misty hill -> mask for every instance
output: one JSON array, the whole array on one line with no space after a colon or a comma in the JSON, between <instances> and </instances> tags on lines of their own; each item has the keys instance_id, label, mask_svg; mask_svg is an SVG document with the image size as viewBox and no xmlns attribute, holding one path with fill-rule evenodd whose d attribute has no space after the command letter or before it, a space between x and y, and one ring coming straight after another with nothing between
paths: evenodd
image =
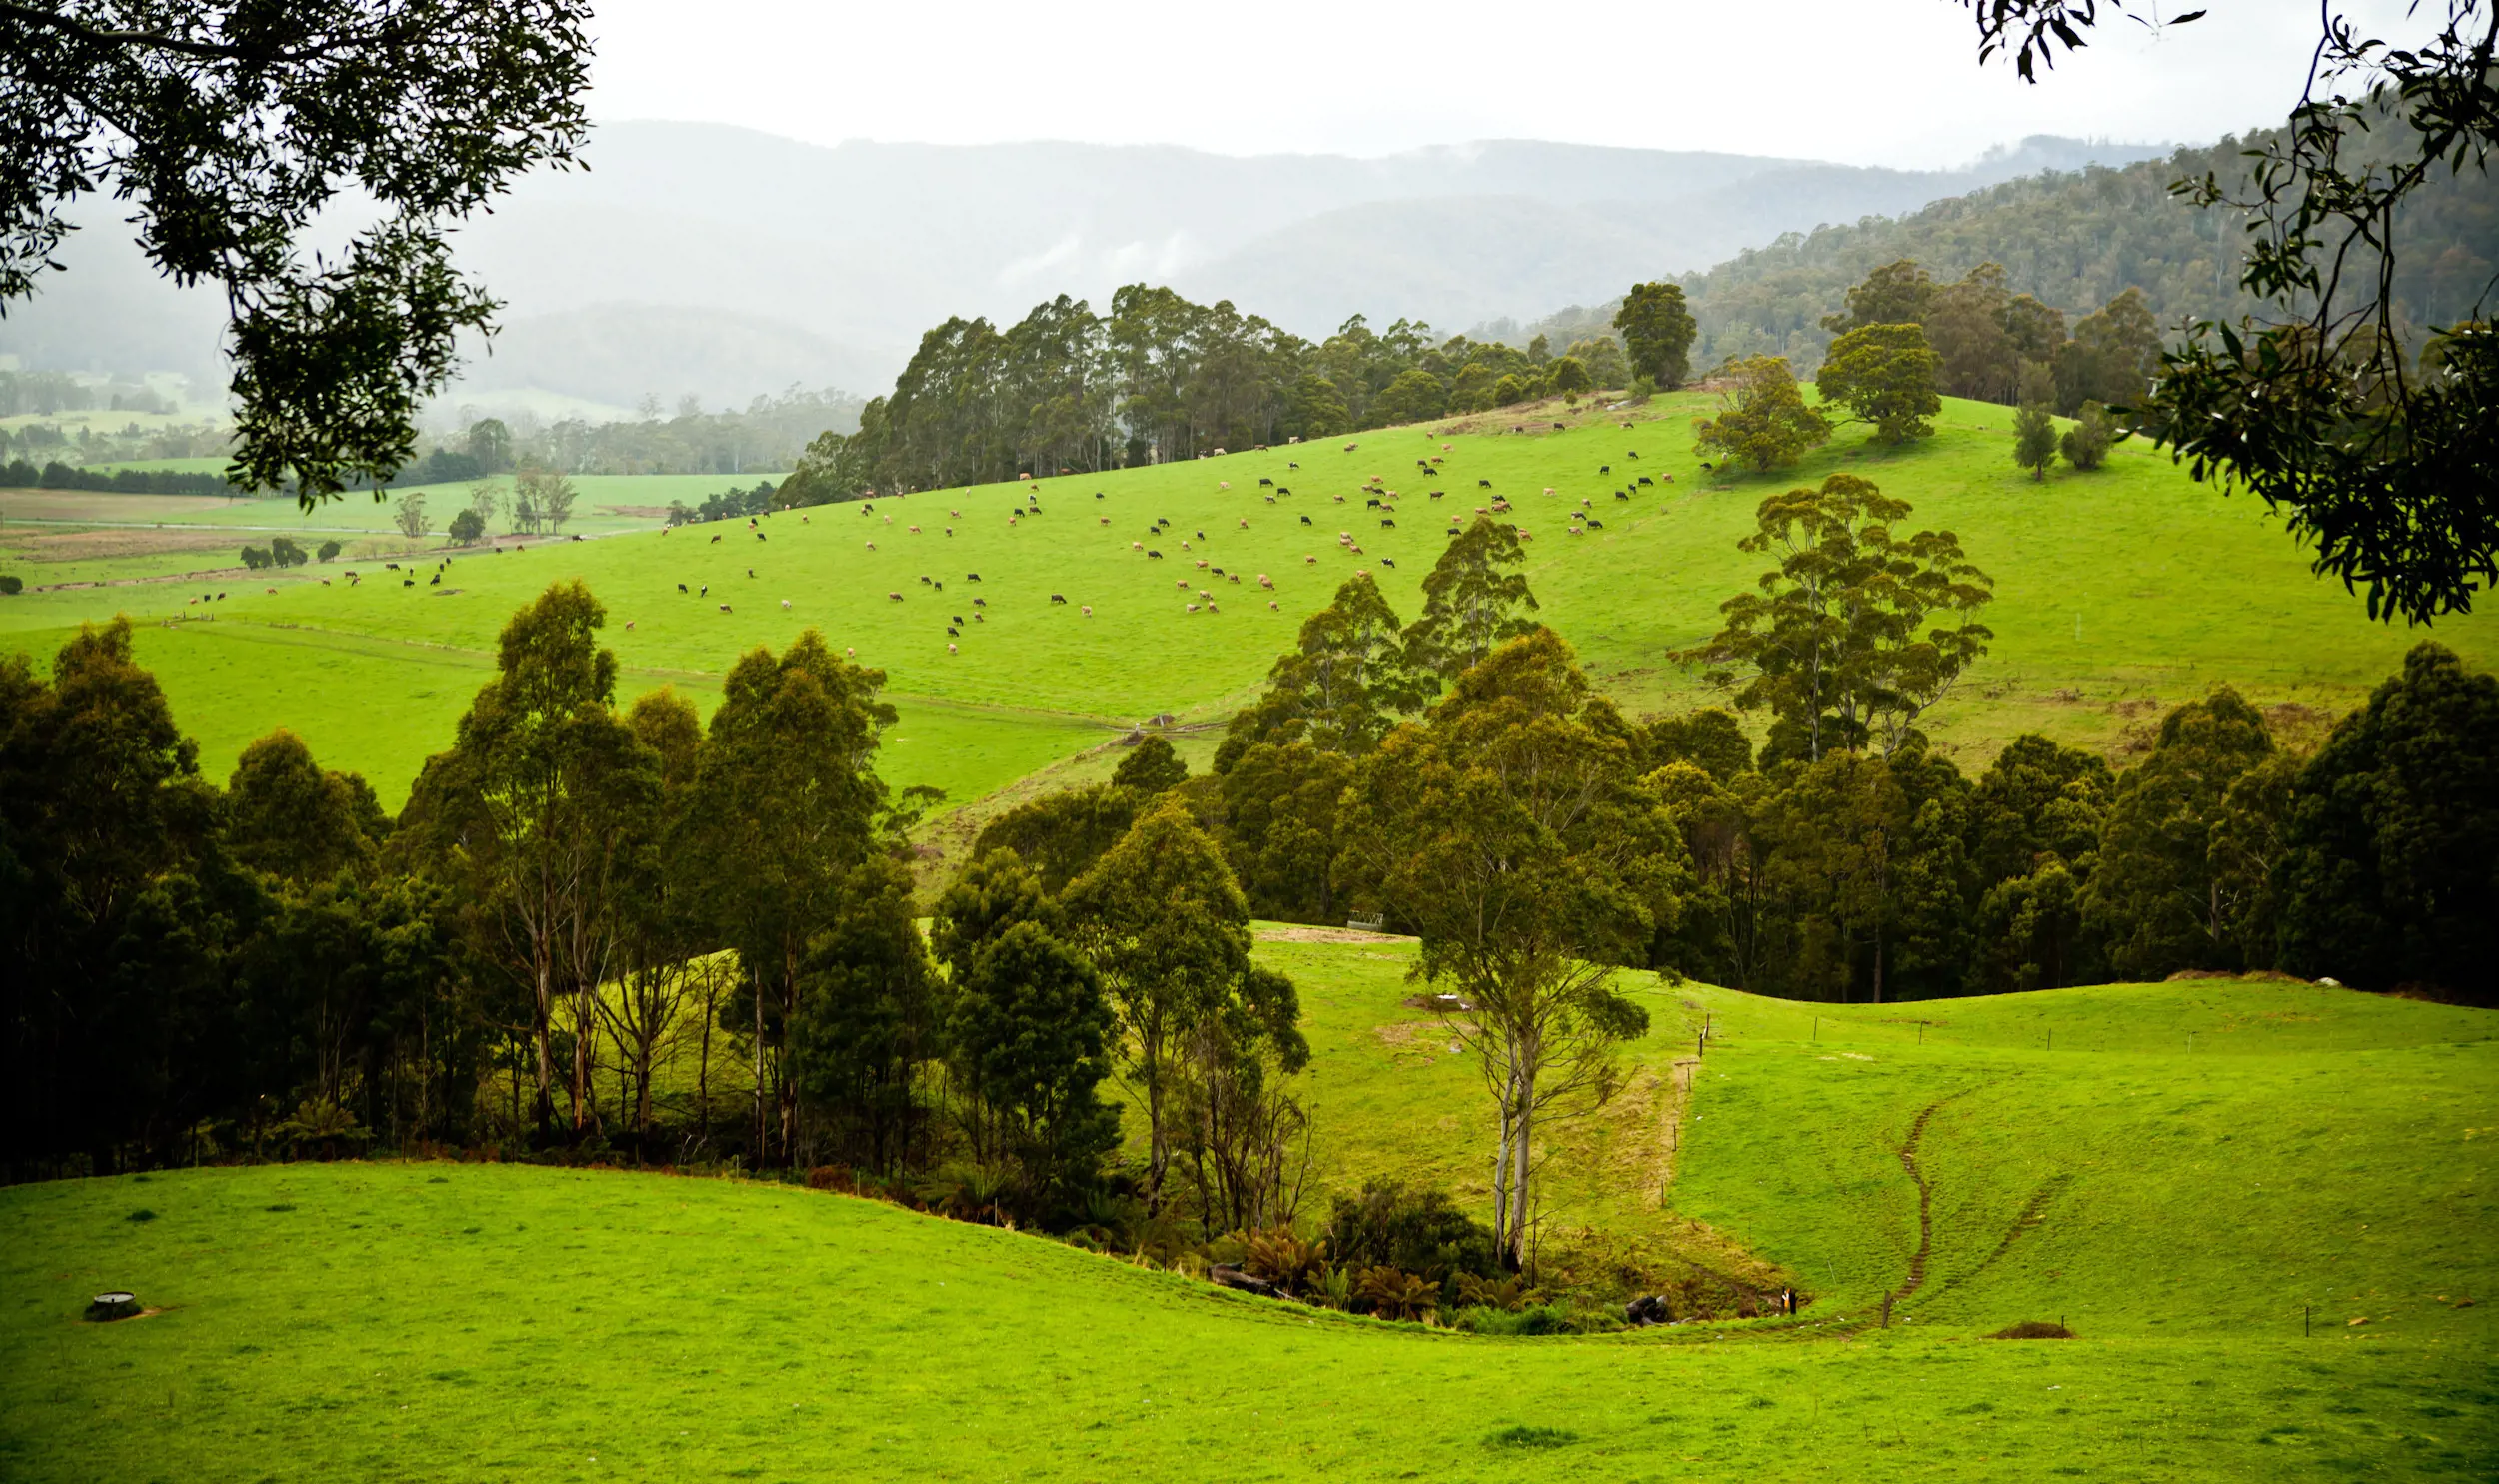
<instances>
[{"instance_id":1,"label":"misty hill","mask_svg":"<svg viewBox=\"0 0 2499 1484\"><path fill-rule=\"evenodd\" d=\"M1304 335L1324 335L1351 313L1458 328L1480 317L1608 297L1634 278L1700 269L1787 233L1877 212L1896 213L2041 169L2137 159L2151 151L2040 138L1947 173L1889 171L1728 154L1501 141L1428 149L1377 159L1319 155L1230 157L1177 148L1038 143L966 147L857 142L822 148L727 126L626 122L600 128L583 171L538 173L458 237L460 255L507 305L495 355L477 360L456 400L531 390L613 407L694 393L715 406L798 385L880 387L902 366L923 330L955 313L1011 320L1060 291L1102 299L1121 282L1162 281L1202 300L1230 299ZM215 386L217 301L155 282L110 210L95 213L41 299L0 319L0 353L64 369L177 370Z\"/></svg>"}]
</instances>

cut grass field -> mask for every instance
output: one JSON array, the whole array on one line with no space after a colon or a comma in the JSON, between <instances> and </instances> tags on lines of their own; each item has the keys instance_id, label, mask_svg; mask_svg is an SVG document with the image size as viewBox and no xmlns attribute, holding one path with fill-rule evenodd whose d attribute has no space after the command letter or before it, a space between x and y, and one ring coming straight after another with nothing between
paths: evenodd
<instances>
[{"instance_id":1,"label":"cut grass field","mask_svg":"<svg viewBox=\"0 0 2499 1484\"><path fill-rule=\"evenodd\" d=\"M2297 728L2350 706L2393 669L2416 634L2368 621L2358 600L2309 574L2301 551L2257 502L2196 485L2149 448L2121 444L2105 470L2035 482L2011 463L2006 409L1952 401L1934 439L1885 452L1848 430L1791 472L1724 482L1700 470L1689 423L1712 399L1685 395L1645 408L1633 429L1582 411L1565 431L1378 430L1342 440L1101 474L931 493L767 519L760 543L740 523L615 535L495 555L454 555L441 586L336 582L344 566L224 583L217 631L254 624L290 645L401 644L487 656L505 619L552 581L582 577L611 608L608 640L638 675L719 676L745 648L783 644L809 625L886 671L897 696L1007 708L1071 721L1126 722L1162 712L1212 722L1250 696L1301 620L1356 569L1370 571L1409 617L1449 520L1503 495L1534 538L1528 555L1541 611L1632 713L1704 700L1698 679L1664 658L1710 633L1719 602L1752 584L1764 560L1735 550L1763 494L1850 469L1915 505L1914 524L1951 528L1996 584L1993 651L1929 720L1937 742L1973 769L2024 729L2124 755L2157 710L2231 681ZM168 680L179 720L203 736L248 740L279 724L343 739L324 762L398 780L445 743L466 697L453 689L390 702L392 727L361 721L391 669L378 663L360 685L274 687L246 666L199 666ZM196 584L35 591L0 604L0 646L45 652L74 624L124 611L141 620L180 618ZM2439 624L2438 636L2478 666L2499 658L2499 626L2480 614ZM585 477L583 505L650 508L686 491L632 493ZM1364 505L1361 482L1376 474L1398 492L1393 530ZM352 501L310 518L379 528L379 512ZM1570 536L1565 515L1585 497L1604 528ZM1446 445L1448 462L1428 480L1414 466ZM111 571L126 578L145 559L114 557ZM1046 513L1009 518L1035 492ZM1266 504L1261 478L1295 492ZM210 747L206 764L221 773L232 755ZM1203 590L1220 611L1189 613Z\"/></svg>"},{"instance_id":2,"label":"cut grass field","mask_svg":"<svg viewBox=\"0 0 2499 1484\"><path fill-rule=\"evenodd\" d=\"M1635 1232L1645 1247L1749 1248L1799 1276L1813 1299L1800 1318L1578 1338L1492 1339L1380 1324L1241 1297L1047 1241L788 1188L627 1173L419 1163L217 1169L0 1190L0 1474L48 1479L1300 1477L1833 1479L2489 1477L2499 1461L2490 1311L2494 1197L2492 1015L2303 986L2206 980L1906 1006L1818 1007L1642 981L1656 1028L1626 1053L1634 1076L1671 1065L1695 1020L1717 1028L1681 1125L1597 1116L1563 1138L1551 1232L1582 1222ZM1473 1073L1401 1005L1403 944L1266 942L1260 955L1299 979L1315 1056L1309 1087L1331 1187L1385 1172L1464 1184L1489 1148ZM1899 1151L1923 1114L1914 1156L1930 1190L1924 1279L1882 1331L1869 1321L1908 1282L1921 1202ZM77 1320L88 1294L120 1285L162 1313L109 1326ZM1667 1210L1627 1172L1666 1137L1679 1147ZM2078 1340L2009 1343L1979 1336L2023 1319L2066 1320Z\"/></svg>"}]
</instances>

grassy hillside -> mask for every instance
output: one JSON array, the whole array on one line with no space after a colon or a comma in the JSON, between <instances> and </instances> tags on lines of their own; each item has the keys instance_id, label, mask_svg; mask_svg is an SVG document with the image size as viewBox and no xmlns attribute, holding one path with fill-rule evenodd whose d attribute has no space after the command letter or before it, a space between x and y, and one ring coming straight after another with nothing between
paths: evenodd
<instances>
[{"instance_id":1,"label":"grassy hillside","mask_svg":"<svg viewBox=\"0 0 2499 1484\"><path fill-rule=\"evenodd\" d=\"M274 637L322 657L399 645L485 657L509 614L554 579L584 577L611 607L609 640L637 674L716 676L747 646L782 643L810 624L887 672L900 695L1121 722L1162 712L1215 720L1252 692L1301 619L1359 567L1409 614L1449 521L1502 494L1532 536L1533 584L1547 618L1632 710L1697 700L1697 681L1662 658L1709 633L1720 601L1751 583L1764 561L1734 549L1763 493L1848 468L1915 503L1915 521L1951 528L1996 583L1993 651L1934 719L1934 735L1973 764L2025 728L2122 752L2144 714L2228 679L2269 703L2333 712L2391 670L2414 635L2367 621L2356 600L2308 575L2300 551L2257 503L2194 485L2151 450L2121 445L2105 471L2034 483L2009 460L2009 412L1986 404L1948 403L1939 436L1898 452L1875 450L1850 433L1780 476L1721 482L1698 467L1689 422L1709 398L1664 399L1632 430L1579 414L1568 431L1517 435L1506 420L1364 434L1349 454L1336 442L1037 483L1045 515L1013 520L1026 486L954 490L769 519L760 542L735 523L453 558L441 585L407 588L366 561L361 589L320 568L290 576L32 592L0 605L0 644L47 652L74 623L121 610L146 619L217 615L179 632L201 658L168 662L178 716L205 736L245 740L280 722L341 742L324 760L404 783L425 754L445 744L465 692L391 700L392 727L361 721L391 686L387 664L353 685L271 688L261 641ZM2478 665L2499 658L2499 628L2479 614L2441 626L2441 637ZM1393 531L1364 509L1360 482L1375 474L1400 493ZM1585 498L1604 529L1570 537L1565 513ZM1414 464L1446 443L1448 463L1426 481ZM1628 502L1612 498L1638 472L1659 481ZM221 604L185 604L211 586L230 594ZM1267 505L1261 477L1295 492ZM590 491L584 504L636 502ZM1218 611L1188 612L1205 591Z\"/></svg>"},{"instance_id":2,"label":"grassy hillside","mask_svg":"<svg viewBox=\"0 0 2499 1484\"><path fill-rule=\"evenodd\" d=\"M210 1170L0 1190L0 1470L12 1478L515 1478L1300 1476L1995 1479L2014 1469L2102 1479L2485 1476L2499 1460L2499 1393L2489 1365L2492 1279L2491 1016L2300 987L2203 982L2079 990L1940 1006L1809 1008L1691 987L1659 992L1660 1032L1631 1054L1655 1066L1682 1049L1674 1011L1719 1027L1692 1098L1666 1225L1701 1220L1806 1274L1837 1264L1800 1320L1530 1341L1458 1336L1268 1304L1033 1238L790 1189L630 1174L428 1164ZM1302 978L1318 1057L1312 1083L1336 1178L1391 1168L1462 1177L1480 1140L1471 1081L1399 1005L1397 945L1269 943L1261 951ZM1917 1195L1896 1154L1914 1112L1949 1098L1918 1143L1935 1226L1925 1282L1885 1332L1863 1322L1915 1249ZM76 1322L86 1294L126 1285L163 1313L110 1327ZM2082 1339L2018 1344L1974 1337L2012 1320L2065 1317ZM1627 1214L1638 1187L1608 1180Z\"/></svg>"}]
</instances>

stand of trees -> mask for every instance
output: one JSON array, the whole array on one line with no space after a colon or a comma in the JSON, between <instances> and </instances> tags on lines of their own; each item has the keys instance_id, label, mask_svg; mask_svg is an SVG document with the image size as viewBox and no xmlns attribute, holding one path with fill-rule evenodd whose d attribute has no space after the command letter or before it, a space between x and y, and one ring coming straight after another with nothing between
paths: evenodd
<instances>
[{"instance_id":1,"label":"stand of trees","mask_svg":"<svg viewBox=\"0 0 2499 1484\"><path fill-rule=\"evenodd\" d=\"M1164 288L1138 284L1117 290L1107 316L1062 295L1003 331L984 320L953 319L928 332L892 392L865 405L855 434L828 432L811 443L777 498L784 505L809 505L866 494L1135 465L1480 411L1595 387L1625 387L1633 371L1611 337L1580 342L1556 357L1540 337L1525 349L1456 337L1436 341L1429 326L1400 320L1381 333L1357 315L1316 345L1224 302L1199 306ZM1646 284L1630 329L1660 386L1678 382L1692 331L1677 288Z\"/></svg>"}]
</instances>

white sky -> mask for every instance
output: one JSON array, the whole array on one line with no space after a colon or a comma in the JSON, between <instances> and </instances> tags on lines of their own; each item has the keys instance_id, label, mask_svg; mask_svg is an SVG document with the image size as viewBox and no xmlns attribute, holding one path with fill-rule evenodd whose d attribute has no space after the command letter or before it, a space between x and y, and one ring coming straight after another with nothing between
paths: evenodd
<instances>
[{"instance_id":1,"label":"white sky","mask_svg":"<svg viewBox=\"0 0 2499 1484\"><path fill-rule=\"evenodd\" d=\"M1988 146L2038 132L2135 142L2196 142L2284 116L2296 99L2318 19L2313 0L2157 0L2165 14L2210 4L2207 18L2155 34L2121 17L2040 86L2023 86L2003 64L1978 69L1970 13L1950 0L1655 0L1620 6L1276 0L1212 5L1140 0L955 0L945 4L825 5L819 0L603 0L592 106L596 118L725 122L825 145L852 138L968 144L1038 139L1185 145L1230 154L1321 152L1372 155L1477 138L1530 138L1633 147L1702 149L1924 168L1962 163ZM2394 0L2362 0L2361 11L2382 11Z\"/></svg>"}]
</instances>

